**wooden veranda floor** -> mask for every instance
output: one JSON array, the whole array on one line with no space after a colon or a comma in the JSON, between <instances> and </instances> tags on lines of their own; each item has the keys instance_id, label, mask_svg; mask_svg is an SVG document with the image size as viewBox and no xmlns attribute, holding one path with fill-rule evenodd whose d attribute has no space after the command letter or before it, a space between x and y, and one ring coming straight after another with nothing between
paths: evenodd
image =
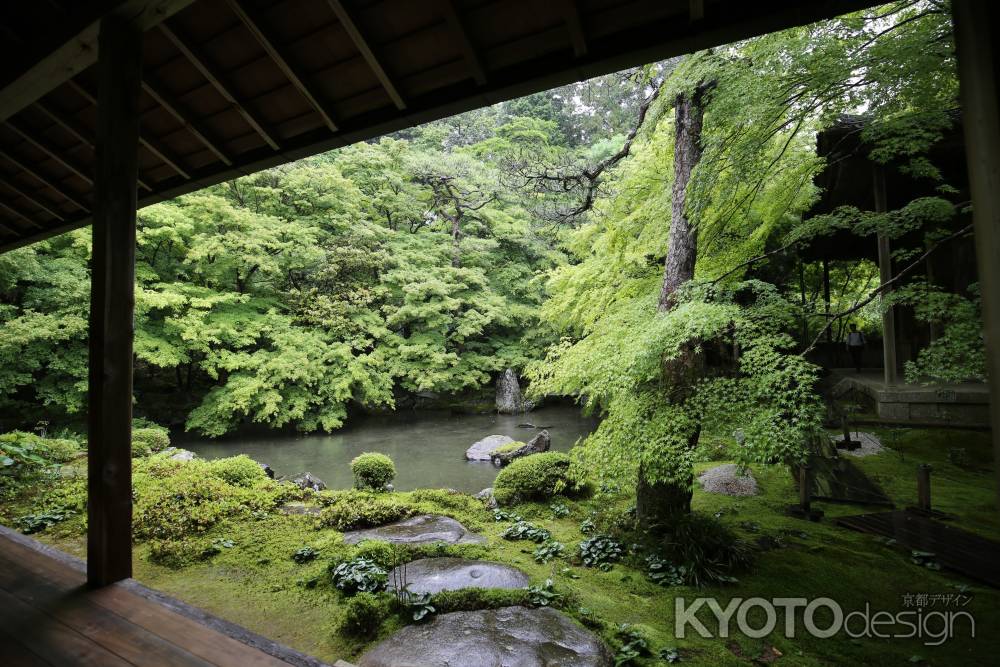
<instances>
[{"instance_id":1,"label":"wooden veranda floor","mask_svg":"<svg viewBox=\"0 0 1000 667\"><path fill-rule=\"evenodd\" d=\"M323 663L129 580L96 590L86 589L83 562L0 526L0 665L7 667L26 665L94 665L118 667L140 666L161 667L169 666L322 667Z\"/></svg>"}]
</instances>

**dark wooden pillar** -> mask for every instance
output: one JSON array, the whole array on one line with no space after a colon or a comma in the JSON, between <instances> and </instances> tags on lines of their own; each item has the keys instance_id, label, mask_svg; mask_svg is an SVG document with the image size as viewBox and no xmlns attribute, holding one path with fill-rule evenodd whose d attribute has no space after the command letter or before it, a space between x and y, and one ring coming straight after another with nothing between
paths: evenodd
<instances>
[{"instance_id":1,"label":"dark wooden pillar","mask_svg":"<svg viewBox=\"0 0 1000 667\"><path fill-rule=\"evenodd\" d=\"M100 587L131 576L131 523L132 519L131 456L131 422L138 124L138 104L141 79L142 31L128 21L112 16L101 20L97 69L99 83L91 289L88 439L88 542L87 553L88 583Z\"/></svg>"},{"instance_id":2,"label":"dark wooden pillar","mask_svg":"<svg viewBox=\"0 0 1000 667\"><path fill-rule=\"evenodd\" d=\"M980 0L953 0L952 6L961 86L961 99L972 204L978 274L982 298L984 326L987 345L987 366L990 378L991 418L994 460L1000 463L1000 112L998 76L1000 72L1000 45L997 40L1000 30L1000 9L997 4ZM995 465L998 487L1000 494L1000 465Z\"/></svg>"},{"instance_id":3,"label":"dark wooden pillar","mask_svg":"<svg viewBox=\"0 0 1000 667\"><path fill-rule=\"evenodd\" d=\"M892 385L898 383L897 362L897 346L894 309L890 307L884 309L882 314L883 336L884 381L886 385ZM890 241L886 236L879 234L877 239L878 247L878 261L880 276L880 284L884 284L890 281L893 275ZM873 189L876 213L884 213L888 210L887 203L884 168L876 164L873 169ZM887 296L890 290L886 290L881 296Z\"/></svg>"}]
</instances>

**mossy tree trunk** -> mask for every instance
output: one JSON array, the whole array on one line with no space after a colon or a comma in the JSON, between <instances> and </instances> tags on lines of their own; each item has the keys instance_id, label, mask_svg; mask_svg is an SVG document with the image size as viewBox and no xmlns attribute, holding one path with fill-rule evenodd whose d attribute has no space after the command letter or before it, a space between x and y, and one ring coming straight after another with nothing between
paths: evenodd
<instances>
[{"instance_id":1,"label":"mossy tree trunk","mask_svg":"<svg viewBox=\"0 0 1000 667\"><path fill-rule=\"evenodd\" d=\"M697 231L693 229L686 212L686 195L692 172L700 160L702 152L701 139L703 120L703 100L707 86L701 83L693 92L678 95L675 105L674 179L672 194L672 211L667 254L664 267L664 275L658 305L660 311L667 311L675 306L677 288L694 277L697 249ZM679 517L690 513L693 480L690 475L671 482L656 482L648 480L644 470L640 468L637 485L636 510L640 526L647 529L670 525ZM700 344L695 340L685 345L678 356L666 362L664 377L671 388L669 400L682 404L690 395L693 386L704 373L704 360ZM700 434L700 426L689 436L688 447L695 448Z\"/></svg>"}]
</instances>

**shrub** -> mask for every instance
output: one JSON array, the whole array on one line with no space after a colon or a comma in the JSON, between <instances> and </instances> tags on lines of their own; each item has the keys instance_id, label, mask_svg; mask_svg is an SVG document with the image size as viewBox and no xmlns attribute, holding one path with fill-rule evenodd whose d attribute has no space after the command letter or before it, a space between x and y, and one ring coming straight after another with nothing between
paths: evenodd
<instances>
[{"instance_id":1,"label":"shrub","mask_svg":"<svg viewBox=\"0 0 1000 667\"><path fill-rule=\"evenodd\" d=\"M395 467L390 457L379 453L363 453L352 460L351 467L355 482L355 487L359 489L367 489L377 491L383 490L392 480L395 476Z\"/></svg>"},{"instance_id":2,"label":"shrub","mask_svg":"<svg viewBox=\"0 0 1000 667\"><path fill-rule=\"evenodd\" d=\"M751 568L753 561L753 549L748 543L738 537L728 528L713 518L692 512L675 522L663 536L657 556L672 566L685 583L700 586L715 583L732 583L736 581L733 573Z\"/></svg>"},{"instance_id":3,"label":"shrub","mask_svg":"<svg viewBox=\"0 0 1000 667\"><path fill-rule=\"evenodd\" d=\"M580 543L579 552L584 564L588 567L596 567L605 571L610 570L613 563L621 560L623 553L621 543L606 535L596 535Z\"/></svg>"},{"instance_id":4,"label":"shrub","mask_svg":"<svg viewBox=\"0 0 1000 667\"><path fill-rule=\"evenodd\" d=\"M249 487L268 478L262 467L255 461L244 454L232 457L218 459L208 463L210 474L234 486Z\"/></svg>"},{"instance_id":5,"label":"shrub","mask_svg":"<svg viewBox=\"0 0 1000 667\"><path fill-rule=\"evenodd\" d=\"M416 513L414 508L392 497L374 495L358 492L348 492L326 497L327 506L318 517L319 526L332 528L342 531L379 526L411 516Z\"/></svg>"},{"instance_id":6,"label":"shrub","mask_svg":"<svg viewBox=\"0 0 1000 667\"><path fill-rule=\"evenodd\" d=\"M365 638L374 635L390 613L390 603L388 598L368 592L361 592L349 600L341 626L342 632L349 635Z\"/></svg>"},{"instance_id":7,"label":"shrub","mask_svg":"<svg viewBox=\"0 0 1000 667\"><path fill-rule=\"evenodd\" d=\"M54 464L68 461L81 449L75 440L54 438L43 438L35 434L19 431L14 431L0 435L0 498L13 494L20 484L35 480L48 468Z\"/></svg>"},{"instance_id":8,"label":"shrub","mask_svg":"<svg viewBox=\"0 0 1000 667\"><path fill-rule=\"evenodd\" d=\"M134 511L134 533L137 538L178 539L206 531L224 518L247 517L273 510L284 497L286 487L267 478L250 488L232 485L212 473L212 464L196 460L174 466L157 461L163 456L155 456L140 460L134 467L135 502Z\"/></svg>"},{"instance_id":9,"label":"shrub","mask_svg":"<svg viewBox=\"0 0 1000 667\"><path fill-rule=\"evenodd\" d=\"M564 545L557 541L549 540L537 547L533 553L533 557L536 562L542 564L549 562L551 559L561 557L564 551Z\"/></svg>"},{"instance_id":10,"label":"shrub","mask_svg":"<svg viewBox=\"0 0 1000 667\"><path fill-rule=\"evenodd\" d=\"M502 538L510 540L528 540L537 543L541 543L549 540L551 536L548 530L534 525L526 521L519 521L509 526L502 534Z\"/></svg>"},{"instance_id":11,"label":"shrub","mask_svg":"<svg viewBox=\"0 0 1000 667\"><path fill-rule=\"evenodd\" d=\"M309 546L304 546L296 550L292 555L292 560L300 565L316 559L319 555L319 551L313 547Z\"/></svg>"},{"instance_id":12,"label":"shrub","mask_svg":"<svg viewBox=\"0 0 1000 667\"><path fill-rule=\"evenodd\" d=\"M28 534L37 533L62 521L72 515L72 512L50 512L52 511L21 516L14 521L23 534Z\"/></svg>"},{"instance_id":13,"label":"shrub","mask_svg":"<svg viewBox=\"0 0 1000 667\"><path fill-rule=\"evenodd\" d=\"M164 450L170 445L170 441L168 433L166 429L159 427L147 427L143 428L135 428L132 432L132 456L137 457L147 456Z\"/></svg>"},{"instance_id":14,"label":"shrub","mask_svg":"<svg viewBox=\"0 0 1000 667\"><path fill-rule=\"evenodd\" d=\"M570 475L570 458L564 453L548 452L531 455L514 460L511 464L500 471L494 483L494 496L499 504L508 505L531 500L546 500L559 493L573 494L579 492L582 488Z\"/></svg>"},{"instance_id":15,"label":"shrub","mask_svg":"<svg viewBox=\"0 0 1000 667\"><path fill-rule=\"evenodd\" d=\"M388 574L386 570L373 561L363 558L355 558L351 560L339 563L333 566L331 572L332 580L336 588L350 595L361 592L377 592L384 589L388 580Z\"/></svg>"}]
</instances>

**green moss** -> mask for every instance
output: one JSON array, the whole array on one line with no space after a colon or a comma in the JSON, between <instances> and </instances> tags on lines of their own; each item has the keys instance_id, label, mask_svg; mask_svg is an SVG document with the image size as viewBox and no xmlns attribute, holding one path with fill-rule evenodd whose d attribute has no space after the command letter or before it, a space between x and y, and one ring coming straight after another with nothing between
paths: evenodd
<instances>
[{"instance_id":1,"label":"green moss","mask_svg":"<svg viewBox=\"0 0 1000 667\"><path fill-rule=\"evenodd\" d=\"M439 592L432 597L432 603L437 609L438 613L448 613L458 611L469 611L483 609L495 609L516 605L531 606L527 589L504 590L500 589L489 589L469 588L460 590Z\"/></svg>"},{"instance_id":2,"label":"green moss","mask_svg":"<svg viewBox=\"0 0 1000 667\"><path fill-rule=\"evenodd\" d=\"M833 518L877 509L818 503L827 518L815 524L784 516L783 507L796 501L795 488L787 467L753 465L752 470L763 493L757 497L735 498L694 491L693 508L701 514L718 517L730 533L751 543L763 537L780 540L781 547L758 553L753 570L738 573L736 583L703 587L659 585L649 579L646 563L627 559L606 572L576 565L571 558L535 563L532 544L505 541L499 536L511 522L493 520L491 513L466 495L434 490L387 494L362 494L356 491L316 495L319 502L339 504L365 495L393 500L420 512L447 513L488 537L488 544L397 546L375 544L346 545L335 528L316 529L314 517L269 512L263 519L244 509L225 514L210 526L186 538L193 546L180 567L168 567L152 560L154 542L140 538L135 551L135 576L140 581L328 662L341 658L351 661L369 645L396 631L408 617L390 612L370 637L345 633L350 601L335 590L327 574L329 563L365 556L388 568L395 560L442 556L476 558L505 563L525 571L536 587L553 578L555 589L569 601L564 610L617 646L623 643L616 631L622 622L641 628L654 652L675 645L690 665L744 665L751 658L734 656L728 645L735 643L744 656L760 656L766 645L775 647L796 667L871 663L904 665L917 653L930 664L990 664L1000 647L1000 636L980 631L974 641L960 634L939 647L925 646L919 639L812 638L801 632L789 639L779 632L762 640L743 637L704 639L692 633L680 641L674 637L674 598L715 597L723 608L735 597L833 597L846 609L901 610L903 594L956 592L956 585L970 585L972 600L964 609L975 615L977 629L1000 626L1000 593L945 571L938 572L913 564L907 551L833 525ZM881 484L898 507L915 503L915 468L921 461L933 465L934 505L957 515L953 524L998 540L1000 533L988 435L966 431L875 431L892 452L853 461ZM634 502L629 488L588 499L565 500L571 516L554 518L547 502L520 503L514 512L543 527L572 554L587 536L580 532L580 517L593 517L602 530L613 530ZM525 591L485 592L456 591L434 597L439 613L520 602ZM59 480L53 489L36 490L0 506L0 515L6 523L34 509L46 497L78 498L78 493L63 484L80 484L83 480ZM82 524L75 519L51 527L34 536L76 554L83 554ZM153 456L138 463L137 484L157 485L180 469ZM203 561L195 548L222 537L233 539L235 546ZM957 443L968 450L971 466L959 467L948 462L946 451ZM318 559L298 565L289 556L306 543L320 551ZM224 500L239 497L243 487L228 486ZM698 464L697 472L717 464Z\"/></svg>"},{"instance_id":3,"label":"green moss","mask_svg":"<svg viewBox=\"0 0 1000 667\"><path fill-rule=\"evenodd\" d=\"M491 454L502 454L512 452L517 450L525 446L524 442L517 441L513 441L513 442L502 445L492 450Z\"/></svg>"},{"instance_id":4,"label":"green moss","mask_svg":"<svg viewBox=\"0 0 1000 667\"><path fill-rule=\"evenodd\" d=\"M391 495L356 492L335 492L326 498L327 505L319 515L317 523L319 527L333 528L342 531L366 528L384 525L417 514L416 509Z\"/></svg>"}]
</instances>

